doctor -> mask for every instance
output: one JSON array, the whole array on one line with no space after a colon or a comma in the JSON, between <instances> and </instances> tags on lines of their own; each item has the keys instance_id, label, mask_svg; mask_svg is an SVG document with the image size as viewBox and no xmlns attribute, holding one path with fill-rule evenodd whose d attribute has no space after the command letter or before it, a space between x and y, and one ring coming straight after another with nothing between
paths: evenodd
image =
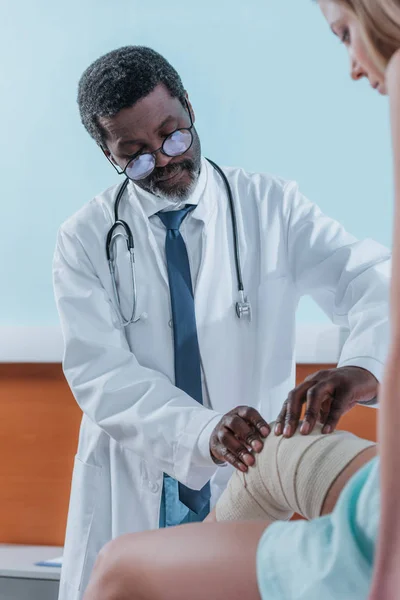
<instances>
[{"instance_id":1,"label":"doctor","mask_svg":"<svg viewBox=\"0 0 400 600\"><path fill-rule=\"evenodd\" d=\"M83 124L114 167L128 178L123 190L120 183L93 199L60 228L54 260L54 286L65 342L64 372L83 414L78 451L75 461L59 600L81 599L97 554L106 541L122 534L203 519L222 491L232 471L227 462L245 472L270 431L267 423L280 413L277 434L292 435L303 404L307 402L306 434L320 417L329 433L343 413L358 402L371 402L375 397L387 349L388 251L372 241L359 242L302 196L294 183L233 168L222 169L201 157L200 141L194 125L194 112L178 74L164 58L146 47L125 47L105 55L89 67L80 80L78 101ZM295 379L295 311L301 295L310 293L335 323L350 329L338 369L321 372L291 392Z\"/></svg>"}]
</instances>

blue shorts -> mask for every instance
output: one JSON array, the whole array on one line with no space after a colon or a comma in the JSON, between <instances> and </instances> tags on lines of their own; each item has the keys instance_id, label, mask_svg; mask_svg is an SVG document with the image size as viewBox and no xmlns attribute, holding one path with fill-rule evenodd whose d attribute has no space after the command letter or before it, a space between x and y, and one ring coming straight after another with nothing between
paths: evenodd
<instances>
[{"instance_id":1,"label":"blue shorts","mask_svg":"<svg viewBox=\"0 0 400 600\"><path fill-rule=\"evenodd\" d=\"M332 514L311 521L277 522L268 527L260 541L257 554L257 574L260 593L263 600L365 600L368 596L372 576L374 555L380 512L379 459L375 458L362 468L346 485Z\"/></svg>"}]
</instances>

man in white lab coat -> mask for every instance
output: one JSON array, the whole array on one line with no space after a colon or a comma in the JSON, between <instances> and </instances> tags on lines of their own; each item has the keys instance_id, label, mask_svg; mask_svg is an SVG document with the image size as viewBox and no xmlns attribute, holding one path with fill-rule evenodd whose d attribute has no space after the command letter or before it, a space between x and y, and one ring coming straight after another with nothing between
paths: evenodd
<instances>
[{"instance_id":1,"label":"man in white lab coat","mask_svg":"<svg viewBox=\"0 0 400 600\"><path fill-rule=\"evenodd\" d=\"M358 402L371 402L375 398L387 349L389 252L371 240L358 241L301 195L295 183L234 168L217 169L201 155L200 141L194 125L194 112L178 74L164 58L146 47L125 47L100 58L86 70L80 82L78 99L82 122L112 165L129 179L118 206L118 224L106 239L116 219L115 205L120 183L96 197L60 228L54 260L55 293L65 341L64 372L83 414L72 487L59 600L81 599L97 554L106 542L121 534L203 519L224 488L233 467L246 471L269 431L268 422L278 417L277 434L293 435L304 403L308 404L303 433L307 435L319 417L330 432L342 414ZM295 313L300 296L310 293L334 323L350 330L337 369L320 372L292 391L295 381ZM235 237L240 261L235 262ZM231 209L229 190L232 194L235 218ZM126 247L133 241L134 255Z\"/></svg>"}]
</instances>

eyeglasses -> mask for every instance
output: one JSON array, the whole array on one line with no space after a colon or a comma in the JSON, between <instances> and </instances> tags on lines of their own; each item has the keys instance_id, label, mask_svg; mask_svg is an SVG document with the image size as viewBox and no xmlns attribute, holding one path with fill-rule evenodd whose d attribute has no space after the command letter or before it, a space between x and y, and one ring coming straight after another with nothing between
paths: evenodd
<instances>
[{"instance_id":1,"label":"eyeglasses","mask_svg":"<svg viewBox=\"0 0 400 600\"><path fill-rule=\"evenodd\" d=\"M185 100L190 120L190 127L177 129L167 136L164 140L160 148L152 152L137 153L131 157L123 171L119 171L113 162L109 160L119 175L124 175L130 179L136 181L146 178L152 173L156 165L156 154L160 152L169 157L174 157L182 155L189 150L193 142L193 132L192 134L193 123L190 110L187 101Z\"/></svg>"}]
</instances>

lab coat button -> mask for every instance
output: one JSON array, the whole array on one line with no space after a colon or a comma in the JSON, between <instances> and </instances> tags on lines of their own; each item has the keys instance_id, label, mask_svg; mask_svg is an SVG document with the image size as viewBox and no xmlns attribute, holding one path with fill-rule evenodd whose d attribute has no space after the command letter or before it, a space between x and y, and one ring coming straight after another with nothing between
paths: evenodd
<instances>
[{"instance_id":1,"label":"lab coat button","mask_svg":"<svg viewBox=\"0 0 400 600\"><path fill-rule=\"evenodd\" d=\"M173 320L171 320L173 319L169 320L168 324L170 328L173 328Z\"/></svg>"},{"instance_id":2,"label":"lab coat button","mask_svg":"<svg viewBox=\"0 0 400 600\"><path fill-rule=\"evenodd\" d=\"M159 485L157 483L153 482L149 482L149 488L151 492L156 493L157 493L159 489Z\"/></svg>"}]
</instances>

